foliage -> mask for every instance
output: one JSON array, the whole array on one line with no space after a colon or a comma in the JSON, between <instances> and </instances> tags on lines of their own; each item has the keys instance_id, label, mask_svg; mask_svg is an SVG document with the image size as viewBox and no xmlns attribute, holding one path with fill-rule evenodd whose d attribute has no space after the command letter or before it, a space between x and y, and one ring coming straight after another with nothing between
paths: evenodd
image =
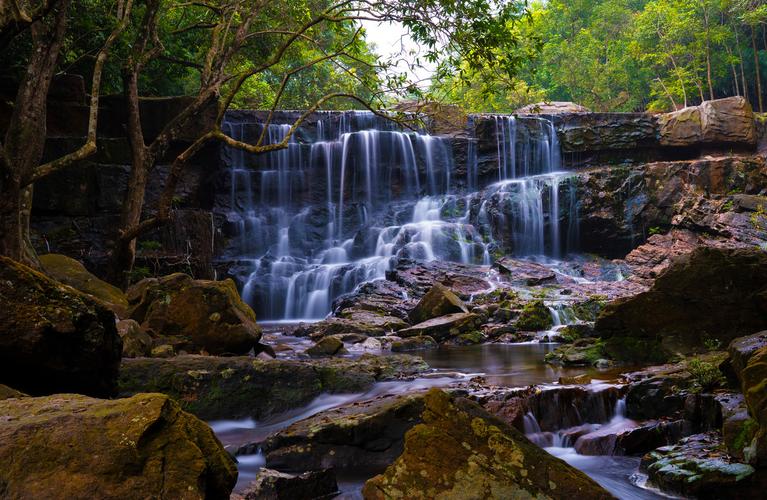
<instances>
[{"instance_id":1,"label":"foliage","mask_svg":"<svg viewBox=\"0 0 767 500\"><path fill-rule=\"evenodd\" d=\"M704 391L708 392L720 386L724 383L724 376L715 364L695 358L688 362L687 369L691 375L694 382Z\"/></svg>"}]
</instances>

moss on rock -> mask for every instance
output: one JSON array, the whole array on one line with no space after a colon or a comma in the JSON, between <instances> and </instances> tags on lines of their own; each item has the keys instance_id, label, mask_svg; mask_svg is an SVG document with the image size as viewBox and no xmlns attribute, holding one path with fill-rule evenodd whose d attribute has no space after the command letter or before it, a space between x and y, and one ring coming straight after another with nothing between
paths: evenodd
<instances>
[{"instance_id":1,"label":"moss on rock","mask_svg":"<svg viewBox=\"0 0 767 500\"><path fill-rule=\"evenodd\" d=\"M542 300L535 300L525 304L520 314L515 323L516 329L522 331L540 331L547 330L553 326L553 319L549 310Z\"/></svg>"}]
</instances>

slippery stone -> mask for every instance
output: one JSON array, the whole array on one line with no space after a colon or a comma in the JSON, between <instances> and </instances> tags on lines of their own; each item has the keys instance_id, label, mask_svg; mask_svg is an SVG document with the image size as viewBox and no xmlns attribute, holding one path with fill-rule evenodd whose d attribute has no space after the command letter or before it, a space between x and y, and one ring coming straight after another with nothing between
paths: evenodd
<instances>
[{"instance_id":1,"label":"slippery stone","mask_svg":"<svg viewBox=\"0 0 767 500\"><path fill-rule=\"evenodd\" d=\"M299 474L290 474L267 468L262 468L258 473L255 480L246 488L240 496L244 500L314 500L333 497L339 490L334 472L330 469L310 471Z\"/></svg>"},{"instance_id":2,"label":"slippery stone","mask_svg":"<svg viewBox=\"0 0 767 500\"><path fill-rule=\"evenodd\" d=\"M367 481L363 489L363 496L368 500L398 497L415 499L444 497L472 499L493 498L576 498L605 499L613 497L584 474L549 454L529 441L518 431L492 416L475 403L462 398L453 398L441 391L433 389L426 394L423 422L410 429L405 436L405 449L402 455L381 474Z\"/></svg>"},{"instance_id":3,"label":"slippery stone","mask_svg":"<svg viewBox=\"0 0 767 500\"><path fill-rule=\"evenodd\" d=\"M100 397L112 396L116 391L118 371L123 346L115 326L115 314L90 297L10 259L0 256L0 370L0 382L33 395L42 395L60 392L80 393Z\"/></svg>"},{"instance_id":4,"label":"slippery stone","mask_svg":"<svg viewBox=\"0 0 767 500\"><path fill-rule=\"evenodd\" d=\"M448 339L473 330L479 326L479 318L476 314L470 313L455 313L431 319L399 331L397 336L404 337L427 336L431 337L438 342L442 342Z\"/></svg>"},{"instance_id":5,"label":"slippery stone","mask_svg":"<svg viewBox=\"0 0 767 500\"><path fill-rule=\"evenodd\" d=\"M323 412L295 423L267 439L261 446L266 456L267 466L283 470L293 470L297 467L308 469L332 468L351 470L358 468L380 468L388 466L402 453L405 432L421 420L420 416L423 410L423 394L402 396L385 396L373 400L360 402Z\"/></svg>"},{"instance_id":6,"label":"slippery stone","mask_svg":"<svg viewBox=\"0 0 767 500\"><path fill-rule=\"evenodd\" d=\"M159 498L227 498L236 482L237 470L234 462L207 425L179 408L178 404L166 396L157 394L142 394L128 399L100 400L78 395L65 394L42 397L0 400L0 471L3 498L109 498L132 499Z\"/></svg>"},{"instance_id":7,"label":"slippery stone","mask_svg":"<svg viewBox=\"0 0 767 500\"><path fill-rule=\"evenodd\" d=\"M242 301L232 280L217 281L195 280L186 274L177 273L165 277L145 279L128 289L129 316L141 324L142 328L154 336L175 338L174 345L180 350L191 352L204 351L211 354L243 354L257 347L261 332L252 309Z\"/></svg>"},{"instance_id":8,"label":"slippery stone","mask_svg":"<svg viewBox=\"0 0 767 500\"><path fill-rule=\"evenodd\" d=\"M342 354L346 353L343 342L337 338L333 337L324 337L314 345L307 349L306 353L313 357L326 356L332 356L338 354Z\"/></svg>"},{"instance_id":9,"label":"slippery stone","mask_svg":"<svg viewBox=\"0 0 767 500\"><path fill-rule=\"evenodd\" d=\"M154 358L124 359L120 371L120 394L125 396L143 392L157 392L169 395L178 401L184 409L205 420L246 418L251 417L258 420L306 405L322 393L353 393L368 390L378 381L393 380L409 377L427 370L429 366L420 358L407 355L378 356L365 354L355 359L332 357L305 361L263 360L246 357L225 357L182 355L166 359Z\"/></svg>"}]
</instances>

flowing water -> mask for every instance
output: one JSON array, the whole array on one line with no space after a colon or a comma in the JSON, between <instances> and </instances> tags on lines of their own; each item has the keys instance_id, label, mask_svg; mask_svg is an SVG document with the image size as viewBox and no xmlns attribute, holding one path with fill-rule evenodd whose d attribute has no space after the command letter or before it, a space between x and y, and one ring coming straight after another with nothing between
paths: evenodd
<instances>
[{"instance_id":1,"label":"flowing water","mask_svg":"<svg viewBox=\"0 0 767 500\"><path fill-rule=\"evenodd\" d=\"M243 298L254 307L259 318L266 320L318 320L330 313L333 301L366 281L382 278L399 258L452 261L468 264L491 264L493 253L560 257L578 247L577 200L571 174L563 169L559 144L553 122L542 118L494 116L497 168L481 171L476 138L469 140L466 173L458 178L451 139L396 129L391 122L367 112L320 113L316 122L291 138L286 149L258 156L226 148L222 156L229 167L229 199L222 203L227 209L230 260L237 262ZM253 142L263 135L265 144L282 142L291 126L287 123L273 123L264 128L257 116L241 112L229 115L223 127L233 138Z\"/></svg>"}]
</instances>

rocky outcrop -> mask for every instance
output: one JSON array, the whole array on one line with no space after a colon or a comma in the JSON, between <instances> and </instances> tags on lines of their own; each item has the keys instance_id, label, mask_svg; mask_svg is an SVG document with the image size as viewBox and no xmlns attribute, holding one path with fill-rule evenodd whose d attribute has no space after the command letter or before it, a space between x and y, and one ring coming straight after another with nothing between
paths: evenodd
<instances>
[{"instance_id":1,"label":"rocky outcrop","mask_svg":"<svg viewBox=\"0 0 767 500\"><path fill-rule=\"evenodd\" d=\"M675 352L690 353L703 348L706 341L728 342L745 331L755 331L767 327L767 253L761 250L700 248L689 254L678 258L655 282L651 289L634 297L619 300L608 305L597 320L595 330L605 341L605 350L616 359L627 361L662 361Z\"/></svg>"},{"instance_id":2,"label":"rocky outcrop","mask_svg":"<svg viewBox=\"0 0 767 500\"><path fill-rule=\"evenodd\" d=\"M184 409L205 420L253 417L257 420L308 404L313 399L323 393L353 393L368 390L375 382L409 377L429 369L421 358L405 355L380 356L364 355L356 359L342 358L328 358L309 361L263 360L246 357L189 356L161 358L125 359L120 369L120 395L127 396L142 392L159 392L175 398Z\"/></svg>"},{"instance_id":3,"label":"rocky outcrop","mask_svg":"<svg viewBox=\"0 0 767 500\"><path fill-rule=\"evenodd\" d=\"M128 290L129 314L130 318L140 323L142 328L154 337L164 337L179 350L190 352L204 351L211 354L244 354L257 347L261 332L252 309L241 300L233 280L218 281L196 280L187 275L178 273L160 278L151 278L143 280Z\"/></svg>"},{"instance_id":4,"label":"rocky outcrop","mask_svg":"<svg viewBox=\"0 0 767 500\"><path fill-rule=\"evenodd\" d=\"M589 109L573 102L555 101L549 102L541 102L524 106L514 111L514 114L543 114L548 115L568 113L590 113Z\"/></svg>"},{"instance_id":5,"label":"rocky outcrop","mask_svg":"<svg viewBox=\"0 0 767 500\"><path fill-rule=\"evenodd\" d=\"M434 389L426 394L423 421L407 432L405 439L405 451L384 473L368 481L363 488L363 495L367 500L397 497L417 499L442 497L461 498L582 498L605 499L613 497L584 474L549 454L529 441L520 432L488 414L475 403L461 398L452 398L444 392Z\"/></svg>"},{"instance_id":6,"label":"rocky outcrop","mask_svg":"<svg viewBox=\"0 0 767 500\"><path fill-rule=\"evenodd\" d=\"M387 396L326 411L295 423L267 439L260 447L266 455L267 466L283 470L294 470L298 466L303 470L313 470L331 467L338 469L381 468L388 466L403 452L404 433L420 421L423 408L423 393L405 396Z\"/></svg>"},{"instance_id":7,"label":"rocky outcrop","mask_svg":"<svg viewBox=\"0 0 767 500\"><path fill-rule=\"evenodd\" d=\"M699 106L689 107L670 113L661 115L659 119L659 137L661 146L690 146L704 144L743 144L754 145L756 141L756 129L753 111L749 103L742 97L732 97L711 101L705 101Z\"/></svg>"},{"instance_id":8,"label":"rocky outcrop","mask_svg":"<svg viewBox=\"0 0 767 500\"><path fill-rule=\"evenodd\" d=\"M118 288L101 280L92 274L78 261L64 255L56 254L46 254L38 257L45 274L55 280L70 286L91 297L113 311L120 317L125 317L128 305L125 294Z\"/></svg>"},{"instance_id":9,"label":"rocky outcrop","mask_svg":"<svg viewBox=\"0 0 767 500\"><path fill-rule=\"evenodd\" d=\"M334 472L329 469L305 472L300 474L289 474L272 469L262 468L258 473L255 480L239 495L233 495L233 500L312 500L333 498L338 492L338 486Z\"/></svg>"},{"instance_id":10,"label":"rocky outcrop","mask_svg":"<svg viewBox=\"0 0 767 500\"><path fill-rule=\"evenodd\" d=\"M691 436L682 440L678 445L663 447L649 453L642 458L640 469L647 473L649 482L662 490L695 498L712 499L727 497L748 498L758 498L760 490L754 479L754 467L732 460L721 448L720 438L715 432Z\"/></svg>"},{"instance_id":11,"label":"rocky outcrop","mask_svg":"<svg viewBox=\"0 0 767 500\"><path fill-rule=\"evenodd\" d=\"M67 394L35 398L7 399L0 401L0 480L3 498L101 498L108 499L183 498L227 498L236 482L237 470L233 460L224 449L209 427L195 417L182 411L176 403L165 395L143 394L128 399L100 400L78 395Z\"/></svg>"},{"instance_id":12,"label":"rocky outcrop","mask_svg":"<svg viewBox=\"0 0 767 500\"><path fill-rule=\"evenodd\" d=\"M414 325L428 320L434 318L454 313L469 313L468 309L461 299L455 295L452 291L440 283L435 283L433 287L424 295L413 310L409 313L409 318Z\"/></svg>"},{"instance_id":13,"label":"rocky outcrop","mask_svg":"<svg viewBox=\"0 0 767 500\"><path fill-rule=\"evenodd\" d=\"M152 337L142 330L136 321L128 319L129 320L122 320L117 323L117 330L122 340L123 346L123 357L127 358L131 358L148 356L152 353L153 347L153 341Z\"/></svg>"},{"instance_id":14,"label":"rocky outcrop","mask_svg":"<svg viewBox=\"0 0 767 500\"><path fill-rule=\"evenodd\" d=\"M42 395L62 392L79 393L102 397L115 395L122 345L116 329L114 313L87 296L10 259L0 257L0 368L0 382L33 395Z\"/></svg>"}]
</instances>

